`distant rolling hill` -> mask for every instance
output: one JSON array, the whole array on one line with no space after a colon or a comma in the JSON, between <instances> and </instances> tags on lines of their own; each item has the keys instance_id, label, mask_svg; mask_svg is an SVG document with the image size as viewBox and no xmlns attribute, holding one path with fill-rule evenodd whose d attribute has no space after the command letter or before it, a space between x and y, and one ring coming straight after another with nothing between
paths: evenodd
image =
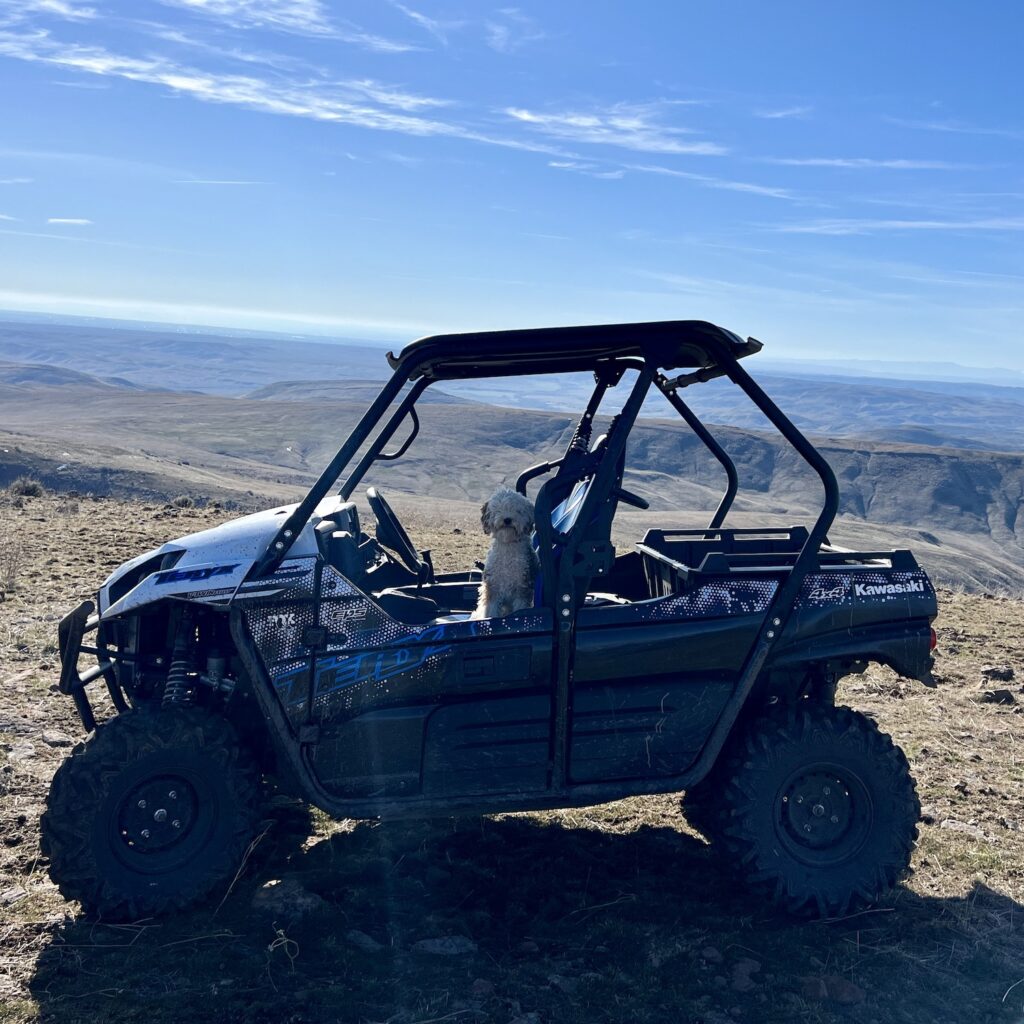
<instances>
[{"instance_id":1,"label":"distant rolling hill","mask_svg":"<svg viewBox=\"0 0 1024 1024\"><path fill-rule=\"evenodd\" d=\"M260 495L272 500L298 497L330 459L365 408L374 387L355 381L351 389L339 388L351 401L302 398L289 388L290 398L238 398L67 385L61 388L25 388L6 398L0 412L0 473L0 485L27 467L51 486L107 493L171 496L179 493L246 500ZM882 530L877 543L889 543L905 533L919 547L932 547L936 560L955 565L962 581L1024 589L1024 454L934 448L852 439L831 439L818 442L841 482L843 524ZM573 428L573 415L462 402L423 405L421 435L402 460L375 468L371 479L386 489L439 499L479 502L498 482L512 480L523 468L560 452ZM725 485L721 469L680 421L647 419L636 426L629 446L627 485L663 513L680 509L708 517ZM714 431L736 460L743 488L735 510L742 515L808 521L819 508L821 487L796 454L772 435L718 426Z\"/></svg>"},{"instance_id":2,"label":"distant rolling hill","mask_svg":"<svg viewBox=\"0 0 1024 1024\"><path fill-rule=\"evenodd\" d=\"M299 397L345 401L354 386L370 390L390 375L384 346L347 341L337 344L296 339L272 339L128 328L0 321L0 360L70 369L150 390L163 389L290 400ZM828 370L825 363L772 362L768 355L748 360L747 367L802 429L829 437L863 437L955 448L1024 451L1024 389L1017 383L1020 375L1007 374L1008 387L982 381L885 379L876 366L871 376L849 377ZM586 374L558 377L524 377L445 384L448 396L517 408L557 410L580 407L590 389ZM685 393L696 409L710 420L756 430L764 427L763 417L736 388L726 381L717 381ZM643 415L664 416L668 407L658 394L647 402ZM956 368L936 367L946 374Z\"/></svg>"},{"instance_id":3,"label":"distant rolling hill","mask_svg":"<svg viewBox=\"0 0 1024 1024\"><path fill-rule=\"evenodd\" d=\"M249 399L283 401L323 401L361 403L367 406L381 393L382 380L330 380L324 381L296 380L277 382L257 389L243 396ZM471 400L447 392L437 387L430 387L419 400L428 404L464 404Z\"/></svg>"},{"instance_id":4,"label":"distant rolling hill","mask_svg":"<svg viewBox=\"0 0 1024 1024\"><path fill-rule=\"evenodd\" d=\"M21 472L33 472L57 489L168 498L181 492L249 504L297 498L330 459L389 374L383 348L138 330L110 331L100 325L0 324L0 486ZM1024 389L980 382L853 380L832 376L759 374L753 358L748 367L798 425L814 436L837 473L842 489L841 518L834 535L885 546L909 540L945 578L970 585L1024 590ZM453 382L426 391L420 437L401 461L374 468L374 483L422 499L479 502L498 482L512 480L525 467L559 453L569 434L589 385L583 377ZM735 458L743 486L735 511L741 521L809 520L817 511L821 487L792 450L762 429L766 423L726 381L683 392L709 423L731 422L714 430ZM662 520L701 523L715 507L724 483L719 467L657 394L630 439L628 487L648 498Z\"/></svg>"}]
</instances>

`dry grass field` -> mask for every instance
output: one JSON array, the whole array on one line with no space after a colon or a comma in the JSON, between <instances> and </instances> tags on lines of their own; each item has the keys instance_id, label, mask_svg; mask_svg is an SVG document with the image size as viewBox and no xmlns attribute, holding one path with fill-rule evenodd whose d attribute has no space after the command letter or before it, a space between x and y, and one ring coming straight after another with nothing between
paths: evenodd
<instances>
[{"instance_id":1,"label":"dry grass field","mask_svg":"<svg viewBox=\"0 0 1024 1024\"><path fill-rule=\"evenodd\" d=\"M936 688L930 689L877 669L843 682L840 700L871 714L908 751L925 811L912 875L887 904L848 919L810 924L779 918L738 889L701 836L684 823L675 797L645 798L584 810L393 825L330 821L282 800L267 808L265 836L224 900L180 918L112 926L88 919L58 896L38 851L37 826L50 777L79 734L71 703L56 693L56 621L118 564L149 547L228 517L222 510L45 496L0 504L0 757L0 1023L30 1022L313 1022L587 1024L594 1022L833 1022L1014 1022L1024 1021L1024 605L1004 597L942 592ZM411 533L444 567L466 566L483 548L473 520L441 521L428 510L405 515Z\"/></svg>"}]
</instances>

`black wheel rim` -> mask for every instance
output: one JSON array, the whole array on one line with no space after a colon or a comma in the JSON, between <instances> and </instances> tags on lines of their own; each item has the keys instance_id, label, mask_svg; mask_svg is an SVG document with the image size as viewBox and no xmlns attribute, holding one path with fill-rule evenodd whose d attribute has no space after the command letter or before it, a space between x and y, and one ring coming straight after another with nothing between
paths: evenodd
<instances>
[{"instance_id":1,"label":"black wheel rim","mask_svg":"<svg viewBox=\"0 0 1024 1024\"><path fill-rule=\"evenodd\" d=\"M778 837L789 853L802 862L814 866L826 866L844 862L856 856L869 836L874 818L873 807L868 790L857 774L844 766L821 763L800 768L792 773L780 788L775 807L775 826Z\"/></svg>"},{"instance_id":2,"label":"black wheel rim","mask_svg":"<svg viewBox=\"0 0 1024 1024\"><path fill-rule=\"evenodd\" d=\"M208 842L217 820L214 796L206 781L189 770L150 773L135 781L117 801L109 817L108 839L117 859L133 871L145 874L162 874L174 870L192 859Z\"/></svg>"}]
</instances>

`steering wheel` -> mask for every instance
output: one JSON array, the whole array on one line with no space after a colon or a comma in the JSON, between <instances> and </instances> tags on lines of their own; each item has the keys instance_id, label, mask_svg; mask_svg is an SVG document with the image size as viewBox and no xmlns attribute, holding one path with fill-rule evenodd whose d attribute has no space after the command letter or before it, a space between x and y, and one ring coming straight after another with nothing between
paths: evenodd
<instances>
[{"instance_id":1,"label":"steering wheel","mask_svg":"<svg viewBox=\"0 0 1024 1024\"><path fill-rule=\"evenodd\" d=\"M395 553L406 567L419 577L423 569L424 565L404 528L401 524L392 508L378 489L372 486L366 491L368 502L376 520L376 537L379 543Z\"/></svg>"}]
</instances>

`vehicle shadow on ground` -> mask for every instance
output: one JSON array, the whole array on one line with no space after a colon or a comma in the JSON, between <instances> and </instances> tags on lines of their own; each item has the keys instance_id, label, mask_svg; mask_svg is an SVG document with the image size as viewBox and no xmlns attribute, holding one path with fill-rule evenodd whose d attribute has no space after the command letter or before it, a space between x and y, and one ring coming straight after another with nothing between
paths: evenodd
<instances>
[{"instance_id":1,"label":"vehicle shadow on ground","mask_svg":"<svg viewBox=\"0 0 1024 1024\"><path fill-rule=\"evenodd\" d=\"M834 923L780 919L739 889L703 840L676 827L663 801L635 828L643 809L590 817L587 813L381 825L360 823L306 846L303 814L284 814L222 905L166 921L114 926L79 918L56 928L30 982L43 1021L64 1024L82 1021L384 1022L406 1024L447 1021L588 1022L860 1021L869 1022L1019 1021L1024 1013L1024 984L1012 987L1024 973L1024 907L978 883L962 897L923 897L902 886L888 905Z\"/></svg>"}]
</instances>

